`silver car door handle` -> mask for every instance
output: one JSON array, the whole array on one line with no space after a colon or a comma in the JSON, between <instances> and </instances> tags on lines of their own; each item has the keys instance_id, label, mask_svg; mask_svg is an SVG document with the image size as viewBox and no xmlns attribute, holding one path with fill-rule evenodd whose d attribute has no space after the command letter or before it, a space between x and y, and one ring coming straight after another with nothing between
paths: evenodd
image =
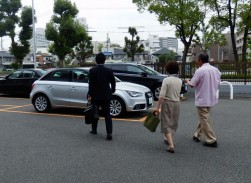
<instances>
[{"instance_id":1,"label":"silver car door handle","mask_svg":"<svg viewBox=\"0 0 251 183\"><path fill-rule=\"evenodd\" d=\"M72 91L76 91L77 89L74 87L71 88Z\"/></svg>"},{"instance_id":2,"label":"silver car door handle","mask_svg":"<svg viewBox=\"0 0 251 183\"><path fill-rule=\"evenodd\" d=\"M52 86L48 86L48 89L52 89L54 87Z\"/></svg>"}]
</instances>

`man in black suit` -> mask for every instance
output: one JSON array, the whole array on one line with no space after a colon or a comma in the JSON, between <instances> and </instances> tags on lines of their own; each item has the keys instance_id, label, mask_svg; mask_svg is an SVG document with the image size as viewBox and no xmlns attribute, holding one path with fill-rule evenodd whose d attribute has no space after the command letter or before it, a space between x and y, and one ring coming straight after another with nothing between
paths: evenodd
<instances>
[{"instance_id":1,"label":"man in black suit","mask_svg":"<svg viewBox=\"0 0 251 183\"><path fill-rule=\"evenodd\" d=\"M101 105L102 110L104 114L106 124L107 138L108 140L112 140L112 132L113 128L112 123L112 119L110 113L110 100L112 99L112 95L115 91L116 85L115 78L112 70L103 66L106 59L105 55L103 53L99 53L96 57L96 61L97 65L94 67L90 69L89 76L89 85L88 100L92 102L93 104L97 105L98 109ZM92 130L89 132L92 134L97 134L97 127L98 121L92 123Z\"/></svg>"}]
</instances>

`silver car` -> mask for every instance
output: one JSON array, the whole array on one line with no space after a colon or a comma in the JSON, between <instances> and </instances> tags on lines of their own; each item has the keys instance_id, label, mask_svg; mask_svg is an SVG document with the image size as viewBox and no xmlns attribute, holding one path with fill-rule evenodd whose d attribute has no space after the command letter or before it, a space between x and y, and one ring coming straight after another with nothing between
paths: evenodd
<instances>
[{"instance_id":1,"label":"silver car","mask_svg":"<svg viewBox=\"0 0 251 183\"><path fill-rule=\"evenodd\" d=\"M30 94L30 98L32 103L34 107L37 112L47 112L51 110L51 108L60 107L85 108L87 104L88 78L89 68L63 68L59 69L52 70L38 80L33 83L32 90ZM133 111L143 111L152 106L153 104L153 98L150 89L144 86L132 83L127 82L123 82L116 78L116 91L113 95L113 99L110 104L110 112L113 117L117 117L122 115L126 112Z\"/></svg>"}]
</instances>

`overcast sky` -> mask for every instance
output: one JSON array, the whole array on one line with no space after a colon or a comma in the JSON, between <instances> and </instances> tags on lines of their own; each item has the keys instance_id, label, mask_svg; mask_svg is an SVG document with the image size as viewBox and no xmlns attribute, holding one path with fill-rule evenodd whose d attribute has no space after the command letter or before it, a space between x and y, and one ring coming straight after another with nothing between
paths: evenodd
<instances>
[{"instance_id":1,"label":"overcast sky","mask_svg":"<svg viewBox=\"0 0 251 183\"><path fill-rule=\"evenodd\" d=\"M89 27L89 31L97 31L95 32L90 32L89 35L91 35L94 41L105 41L107 38L107 33L112 43L117 43L123 46L125 36L129 36L128 31L128 26L134 26L138 29L138 34L142 40L147 39L150 33L151 34L157 35L165 37L175 37L174 32L174 28L167 25L160 25L155 15L151 14L146 11L143 13L139 13L135 4L132 3L132 0L71 0L72 3L75 3L79 11L78 18L85 17ZM46 23L50 21L53 12L54 0L33 0L37 19L36 28L45 28ZM23 6L27 5L32 7L32 0L21 0ZM137 28L137 26L141 26L144 28ZM179 47L183 47L182 46L179 42ZM120 27L124 27L124 29L118 28Z\"/></svg>"}]
</instances>

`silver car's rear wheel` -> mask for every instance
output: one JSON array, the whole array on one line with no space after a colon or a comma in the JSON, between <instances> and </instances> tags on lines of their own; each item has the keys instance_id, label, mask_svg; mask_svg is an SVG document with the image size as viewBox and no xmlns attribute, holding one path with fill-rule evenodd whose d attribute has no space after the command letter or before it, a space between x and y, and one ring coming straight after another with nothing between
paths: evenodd
<instances>
[{"instance_id":1,"label":"silver car's rear wheel","mask_svg":"<svg viewBox=\"0 0 251 183\"><path fill-rule=\"evenodd\" d=\"M115 97L111 100L110 105L110 113L112 117L117 117L122 116L125 112L126 110L124 102L119 98L117 97Z\"/></svg>"},{"instance_id":2,"label":"silver car's rear wheel","mask_svg":"<svg viewBox=\"0 0 251 183\"><path fill-rule=\"evenodd\" d=\"M41 94L42 95L37 95L35 96L33 101L34 101L33 103L34 107L37 112L46 112L50 111L51 107L50 101L49 100L46 96Z\"/></svg>"}]
</instances>

